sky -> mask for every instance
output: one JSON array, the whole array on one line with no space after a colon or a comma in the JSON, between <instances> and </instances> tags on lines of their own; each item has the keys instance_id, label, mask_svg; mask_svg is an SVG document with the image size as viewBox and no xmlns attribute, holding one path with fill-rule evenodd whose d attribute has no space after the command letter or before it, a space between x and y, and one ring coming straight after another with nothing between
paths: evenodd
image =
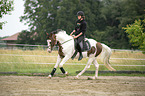
<instances>
[{"instance_id":1,"label":"sky","mask_svg":"<svg viewBox=\"0 0 145 96\"><path fill-rule=\"evenodd\" d=\"M4 15L2 19L0 19L0 21L6 21L8 22L4 25L2 31L0 28L0 37L9 36L13 35L14 34L22 31L23 30L28 30L28 28L29 30L28 25L24 25L24 22L20 22L20 17L24 15L24 1L22 0L14 0L14 11L11 11L11 15Z\"/></svg>"}]
</instances>

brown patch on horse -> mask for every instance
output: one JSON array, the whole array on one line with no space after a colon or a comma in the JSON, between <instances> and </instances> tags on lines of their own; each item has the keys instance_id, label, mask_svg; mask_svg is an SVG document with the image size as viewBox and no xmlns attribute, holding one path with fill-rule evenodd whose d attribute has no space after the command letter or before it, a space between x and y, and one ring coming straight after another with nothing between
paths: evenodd
<instances>
[{"instance_id":1,"label":"brown patch on horse","mask_svg":"<svg viewBox=\"0 0 145 96\"><path fill-rule=\"evenodd\" d=\"M65 57L64 53L62 51L63 48L59 42L58 43L59 48L58 53L61 59Z\"/></svg>"},{"instance_id":2,"label":"brown patch on horse","mask_svg":"<svg viewBox=\"0 0 145 96\"><path fill-rule=\"evenodd\" d=\"M92 47L91 48L88 52L87 50L87 56L89 57L90 54L94 54L95 52L95 47L94 46Z\"/></svg>"},{"instance_id":3,"label":"brown patch on horse","mask_svg":"<svg viewBox=\"0 0 145 96\"><path fill-rule=\"evenodd\" d=\"M102 47L101 43L97 42L96 47L97 51L95 57L97 57L102 51Z\"/></svg>"},{"instance_id":4,"label":"brown patch on horse","mask_svg":"<svg viewBox=\"0 0 145 96\"><path fill-rule=\"evenodd\" d=\"M52 34L51 39L51 46L53 47L56 43L56 38L55 34Z\"/></svg>"}]
</instances>

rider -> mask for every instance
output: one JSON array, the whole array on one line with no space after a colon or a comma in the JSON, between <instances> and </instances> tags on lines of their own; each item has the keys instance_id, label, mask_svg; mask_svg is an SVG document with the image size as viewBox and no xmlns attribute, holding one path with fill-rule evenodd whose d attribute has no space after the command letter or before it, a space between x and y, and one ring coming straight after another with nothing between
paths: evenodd
<instances>
[{"instance_id":1,"label":"rider","mask_svg":"<svg viewBox=\"0 0 145 96\"><path fill-rule=\"evenodd\" d=\"M83 41L85 37L86 27L87 29L87 24L85 20L85 16L83 11L78 11L77 14L78 20L76 21L75 30L73 30L73 31L70 35L74 37L75 40L76 38L77 44L76 49L77 47L77 49L72 57L73 60L74 58L78 51L80 55L78 60L81 60L83 57L81 47L80 43L81 45L81 41ZM74 32L75 35L73 35Z\"/></svg>"}]
</instances>

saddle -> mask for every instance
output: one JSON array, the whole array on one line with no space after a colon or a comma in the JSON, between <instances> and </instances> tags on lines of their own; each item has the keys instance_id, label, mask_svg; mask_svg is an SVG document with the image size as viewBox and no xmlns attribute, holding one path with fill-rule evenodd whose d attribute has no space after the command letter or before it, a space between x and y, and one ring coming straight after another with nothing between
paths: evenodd
<instances>
[{"instance_id":1,"label":"saddle","mask_svg":"<svg viewBox=\"0 0 145 96\"><path fill-rule=\"evenodd\" d=\"M85 40L83 40L80 42L80 46L82 51L83 52L91 50L91 46L88 40L85 38ZM72 56L73 57L71 57L73 61L74 57L77 55L77 51L78 53L76 46L77 48L77 42L78 41L74 40L75 46L75 50L76 50Z\"/></svg>"},{"instance_id":2,"label":"saddle","mask_svg":"<svg viewBox=\"0 0 145 96\"><path fill-rule=\"evenodd\" d=\"M87 39L86 37L85 39L80 42L80 45L82 52L89 51L91 48L91 46L88 40ZM78 41L74 40L75 44L75 51L77 48L76 49L77 43L77 42Z\"/></svg>"}]
</instances>

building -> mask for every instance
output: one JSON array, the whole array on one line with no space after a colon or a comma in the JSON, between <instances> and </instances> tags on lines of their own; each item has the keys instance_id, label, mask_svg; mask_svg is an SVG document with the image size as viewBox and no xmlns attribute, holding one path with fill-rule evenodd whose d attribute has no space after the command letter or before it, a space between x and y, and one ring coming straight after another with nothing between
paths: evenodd
<instances>
[{"instance_id":1,"label":"building","mask_svg":"<svg viewBox=\"0 0 145 96\"><path fill-rule=\"evenodd\" d=\"M20 33L21 32L17 33L13 35L3 39L0 40L4 41L7 45L7 43L13 44L16 44L17 39Z\"/></svg>"}]
</instances>

